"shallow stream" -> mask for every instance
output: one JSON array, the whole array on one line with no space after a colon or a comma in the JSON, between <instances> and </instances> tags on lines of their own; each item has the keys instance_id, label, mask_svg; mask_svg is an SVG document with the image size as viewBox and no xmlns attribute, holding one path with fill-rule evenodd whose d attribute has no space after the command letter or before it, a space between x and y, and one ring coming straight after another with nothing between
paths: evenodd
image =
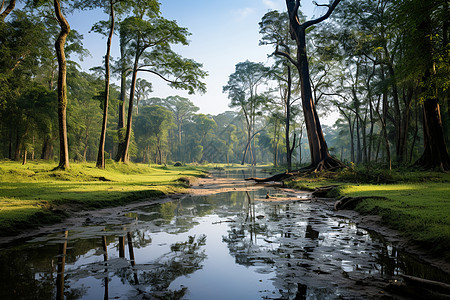
<instances>
[{"instance_id":1,"label":"shallow stream","mask_svg":"<svg viewBox=\"0 0 450 300\"><path fill-rule=\"evenodd\" d=\"M308 194L297 193L298 201L265 202L267 192L275 197L281 192L267 187L248 192L236 191L204 196L188 196L161 204L145 205L126 211L117 211L116 222L86 219L85 225L55 234L38 237L0 249L0 299L218 299L368 299L386 296L382 286L404 274L450 283L450 276L425 264L406 254L398 251L378 236L356 226L349 220L336 215L322 206L303 200ZM238 177L246 175L224 173L217 176Z\"/></svg>"}]
</instances>

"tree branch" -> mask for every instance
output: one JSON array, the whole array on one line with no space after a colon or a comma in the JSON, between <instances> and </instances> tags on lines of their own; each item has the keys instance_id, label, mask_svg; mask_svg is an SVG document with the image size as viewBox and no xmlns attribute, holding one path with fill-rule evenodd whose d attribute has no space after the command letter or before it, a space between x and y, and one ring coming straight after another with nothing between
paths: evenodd
<instances>
[{"instance_id":1,"label":"tree branch","mask_svg":"<svg viewBox=\"0 0 450 300\"><path fill-rule=\"evenodd\" d=\"M137 71L141 71L148 72L154 74L158 76L165 81L170 83L177 84L181 83L180 81L176 82L178 81L173 81L165 77L159 73L155 71L146 69L138 68Z\"/></svg>"},{"instance_id":2,"label":"tree branch","mask_svg":"<svg viewBox=\"0 0 450 300\"><path fill-rule=\"evenodd\" d=\"M321 17L314 20L308 21L300 25L305 29L320 22L321 22L325 20L329 17L341 0L334 0L334 2L330 5L328 10L326 14Z\"/></svg>"},{"instance_id":3,"label":"tree branch","mask_svg":"<svg viewBox=\"0 0 450 300\"><path fill-rule=\"evenodd\" d=\"M2 20L3 21L10 12L14 9L16 2L16 0L11 0L9 4L6 8L0 15L0 20ZM2 6L3 8L4 1L2 2Z\"/></svg>"},{"instance_id":4,"label":"tree branch","mask_svg":"<svg viewBox=\"0 0 450 300\"><path fill-rule=\"evenodd\" d=\"M293 65L298 66L297 60L296 62L288 53L281 51L278 50L278 45L274 53L276 55L277 55L287 58Z\"/></svg>"}]
</instances>

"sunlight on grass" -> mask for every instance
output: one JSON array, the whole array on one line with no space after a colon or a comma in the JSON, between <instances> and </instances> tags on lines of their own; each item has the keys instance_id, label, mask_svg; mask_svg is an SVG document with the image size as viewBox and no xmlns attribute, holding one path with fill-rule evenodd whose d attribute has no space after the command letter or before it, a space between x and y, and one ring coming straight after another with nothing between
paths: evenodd
<instances>
[{"instance_id":1,"label":"sunlight on grass","mask_svg":"<svg viewBox=\"0 0 450 300\"><path fill-rule=\"evenodd\" d=\"M19 222L25 222L37 213L46 212L48 208L63 204L77 204L87 208L98 208L108 206L123 205L135 200L159 197L172 193L182 192L186 185L176 180L182 177L198 177L204 173L199 169L191 166L174 167L170 166L152 166L140 164L125 164L108 161L105 170L96 168L94 163L71 163L71 169L66 171L54 170L55 163L40 161L32 161L25 165L10 161L0 161L0 229L10 229Z\"/></svg>"}]
</instances>

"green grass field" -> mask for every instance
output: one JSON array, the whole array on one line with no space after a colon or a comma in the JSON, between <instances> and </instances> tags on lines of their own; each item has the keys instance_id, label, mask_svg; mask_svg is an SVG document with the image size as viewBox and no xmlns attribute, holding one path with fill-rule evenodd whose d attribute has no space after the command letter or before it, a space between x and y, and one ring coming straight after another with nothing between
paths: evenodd
<instances>
[{"instance_id":1,"label":"green grass field","mask_svg":"<svg viewBox=\"0 0 450 300\"><path fill-rule=\"evenodd\" d=\"M67 215L53 209L65 205L69 205L74 208L85 209L122 205L135 201L148 198L157 198L172 193L182 192L186 185L185 181L178 181L183 177L197 177L203 174L200 168L185 166L178 167L135 164L124 164L108 161L104 171L96 168L94 163L72 163L69 171L53 170L56 164L42 161L32 161L23 166L19 162L3 161L0 164L0 234L5 235L16 233L25 228L29 228L37 225L58 222Z\"/></svg>"}]
</instances>

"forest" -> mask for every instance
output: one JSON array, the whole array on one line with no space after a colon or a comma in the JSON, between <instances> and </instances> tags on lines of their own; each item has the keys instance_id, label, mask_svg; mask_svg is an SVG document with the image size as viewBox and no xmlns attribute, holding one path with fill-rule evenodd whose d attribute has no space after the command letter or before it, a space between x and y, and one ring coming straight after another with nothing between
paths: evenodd
<instances>
[{"instance_id":1,"label":"forest","mask_svg":"<svg viewBox=\"0 0 450 300\"><path fill-rule=\"evenodd\" d=\"M214 299L416 299L448 299L450 295L450 157L447 149L450 144L450 13L448 0L338 0L304 1L297 0L201 1L145 0L1 0L0 11L0 257L1 299ZM208 113L203 98L220 113ZM262 60L257 49L267 49ZM254 49L244 42L255 41Z\"/></svg>"},{"instance_id":2,"label":"forest","mask_svg":"<svg viewBox=\"0 0 450 300\"><path fill-rule=\"evenodd\" d=\"M274 47L268 64L248 60L238 63L223 88L230 101L230 110L217 115L202 114L190 99L176 95L176 88L199 94L207 89L203 81L207 74L200 63L172 51L173 45L188 43L189 30L161 16L159 1L67 1L61 2L33 1L18 9L13 1L3 1L0 28L0 82L0 158L26 163L27 159L59 160L59 168L69 168L69 161L97 161L97 167L104 168L104 159L162 164L199 162L285 165L289 170L311 164L317 167L324 156L348 164L379 164L387 168L412 165L421 168L450 169L450 161L448 153L450 108L449 103L449 15L448 2L443 0L425 1L408 0L396 1L334 1L333 6L327 6L330 13L326 22L307 22L292 0L290 12L268 11L259 22L260 44ZM63 17L72 11L101 8L109 21L98 20L91 29L106 36L107 51L104 61L86 71L70 58L86 55L81 36ZM152 83L139 76L145 72L162 78L174 89L172 95L162 98L152 96ZM111 38L120 39L120 57L110 56ZM334 112L337 117L333 124L322 126L318 120ZM297 29L291 28L290 18L297 9L297 16ZM314 143L319 143L324 154L317 158ZM303 41L299 38L293 32L303 34ZM313 112L314 121L305 110Z\"/></svg>"}]
</instances>

